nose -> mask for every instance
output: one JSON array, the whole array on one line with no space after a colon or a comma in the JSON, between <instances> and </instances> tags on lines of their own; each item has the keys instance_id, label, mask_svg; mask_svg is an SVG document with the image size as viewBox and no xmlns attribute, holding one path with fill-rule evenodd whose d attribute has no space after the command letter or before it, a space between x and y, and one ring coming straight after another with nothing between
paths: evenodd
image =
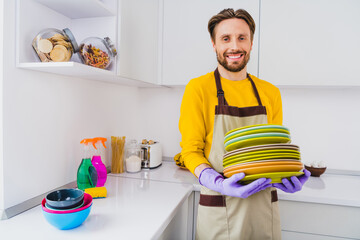
<instances>
[{"instance_id":1,"label":"nose","mask_svg":"<svg viewBox=\"0 0 360 240\"><path fill-rule=\"evenodd\" d=\"M240 45L238 41L236 40L238 39L232 39L231 44L230 42L230 47L232 51L237 50L239 50Z\"/></svg>"}]
</instances>

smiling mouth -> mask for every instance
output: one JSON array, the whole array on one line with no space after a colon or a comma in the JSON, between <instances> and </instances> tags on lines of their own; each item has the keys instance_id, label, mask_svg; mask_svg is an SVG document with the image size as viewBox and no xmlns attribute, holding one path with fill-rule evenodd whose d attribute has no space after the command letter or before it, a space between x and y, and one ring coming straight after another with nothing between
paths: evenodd
<instances>
[{"instance_id":1,"label":"smiling mouth","mask_svg":"<svg viewBox=\"0 0 360 240\"><path fill-rule=\"evenodd\" d=\"M237 61L241 60L244 55L244 53L237 53L235 54L226 54L226 58L230 60L231 61Z\"/></svg>"}]
</instances>

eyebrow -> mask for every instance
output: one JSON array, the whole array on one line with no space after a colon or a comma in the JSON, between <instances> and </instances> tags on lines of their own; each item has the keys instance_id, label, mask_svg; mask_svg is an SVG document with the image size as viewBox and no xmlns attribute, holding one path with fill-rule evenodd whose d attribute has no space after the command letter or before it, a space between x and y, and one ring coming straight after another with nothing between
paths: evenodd
<instances>
[{"instance_id":1,"label":"eyebrow","mask_svg":"<svg viewBox=\"0 0 360 240\"><path fill-rule=\"evenodd\" d=\"M219 37L221 38L228 37L232 34L229 34L225 33L227 34L223 34ZM248 37L248 34L239 34L238 37Z\"/></svg>"}]
</instances>

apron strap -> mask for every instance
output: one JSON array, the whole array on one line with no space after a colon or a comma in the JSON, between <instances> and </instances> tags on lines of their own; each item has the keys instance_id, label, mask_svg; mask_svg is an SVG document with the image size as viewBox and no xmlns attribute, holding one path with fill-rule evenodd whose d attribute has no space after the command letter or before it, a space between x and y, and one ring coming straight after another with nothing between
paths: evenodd
<instances>
[{"instance_id":1,"label":"apron strap","mask_svg":"<svg viewBox=\"0 0 360 240\"><path fill-rule=\"evenodd\" d=\"M218 105L228 105L228 104L224 96L224 92L221 85L220 75L217 67L214 72L216 84L217 89ZM248 73L247 72L247 77L251 83L256 97L258 102L259 106L262 106L262 103L258 92L256 86L254 82Z\"/></svg>"},{"instance_id":2,"label":"apron strap","mask_svg":"<svg viewBox=\"0 0 360 240\"><path fill-rule=\"evenodd\" d=\"M217 91L218 105L220 106L224 105L228 105L228 104L224 96L224 92L221 85L220 75L217 67L214 72L216 83Z\"/></svg>"},{"instance_id":3,"label":"apron strap","mask_svg":"<svg viewBox=\"0 0 360 240\"><path fill-rule=\"evenodd\" d=\"M259 104L259 106L262 106L262 103L258 92L256 86L254 82L248 73L247 72L247 77L250 81L252 85L255 95Z\"/></svg>"}]
</instances>

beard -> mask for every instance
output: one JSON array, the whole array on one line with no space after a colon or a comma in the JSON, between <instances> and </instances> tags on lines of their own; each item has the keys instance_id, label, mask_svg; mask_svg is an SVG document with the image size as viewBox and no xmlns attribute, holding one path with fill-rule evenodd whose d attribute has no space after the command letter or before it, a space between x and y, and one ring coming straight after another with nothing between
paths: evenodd
<instances>
[{"instance_id":1,"label":"beard","mask_svg":"<svg viewBox=\"0 0 360 240\"><path fill-rule=\"evenodd\" d=\"M227 70L231 72L239 72L243 70L246 66L248 62L250 59L250 55L245 51L238 51L236 52L228 52L230 53L225 52L223 53L221 58L220 59L219 55L221 56L222 55L217 52L216 51L217 59L218 63L224 67ZM243 60L239 62L234 62L230 64L228 62L226 56L228 54L240 54L238 53L243 54Z\"/></svg>"}]
</instances>

